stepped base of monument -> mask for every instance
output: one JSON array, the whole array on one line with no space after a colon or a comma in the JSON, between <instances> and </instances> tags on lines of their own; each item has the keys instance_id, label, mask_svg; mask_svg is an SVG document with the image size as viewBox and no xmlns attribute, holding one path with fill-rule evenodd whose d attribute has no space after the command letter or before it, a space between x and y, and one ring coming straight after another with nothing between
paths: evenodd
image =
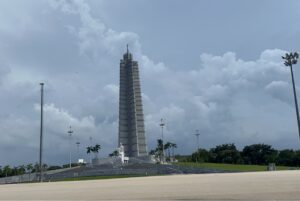
<instances>
[{"instance_id":1,"label":"stepped base of monument","mask_svg":"<svg viewBox=\"0 0 300 201\"><path fill-rule=\"evenodd\" d=\"M194 174L213 173L232 172L230 171L225 171L219 170L207 169L192 167L188 167L173 165L169 164L169 165L164 164L164 165L159 164L143 163L134 163L130 164L122 164L124 165L116 164L105 164L90 166L84 166L80 167L70 170L68 170L54 174L48 175L45 177L45 181L49 181L62 180L66 178L86 177L91 176L103 176L124 175L154 175L158 175L181 174Z\"/></svg>"},{"instance_id":2,"label":"stepped base of monument","mask_svg":"<svg viewBox=\"0 0 300 201\"><path fill-rule=\"evenodd\" d=\"M121 158L117 157L111 157L107 158L96 158L92 159L92 164L93 166L97 165L95 166L100 165L122 165L122 163Z\"/></svg>"},{"instance_id":3,"label":"stepped base of monument","mask_svg":"<svg viewBox=\"0 0 300 201\"><path fill-rule=\"evenodd\" d=\"M124 161L123 163L120 157L98 158L96 158L92 159L92 164L93 166L102 165L108 165L119 166L123 164L123 165L130 164L136 164L134 163L141 164L152 164L156 163L156 162L153 156L149 155L144 155L146 156L129 157L129 160L124 163Z\"/></svg>"},{"instance_id":4,"label":"stepped base of monument","mask_svg":"<svg viewBox=\"0 0 300 201\"><path fill-rule=\"evenodd\" d=\"M129 157L129 159L128 163L131 164L143 164L147 163L151 164L155 164L156 162L153 156L151 155L145 155L145 156Z\"/></svg>"}]
</instances>

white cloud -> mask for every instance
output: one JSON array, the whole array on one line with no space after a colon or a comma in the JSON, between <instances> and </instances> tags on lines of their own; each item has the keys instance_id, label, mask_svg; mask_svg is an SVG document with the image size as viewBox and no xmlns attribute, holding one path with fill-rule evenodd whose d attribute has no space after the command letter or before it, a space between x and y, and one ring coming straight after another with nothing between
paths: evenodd
<instances>
[{"instance_id":1,"label":"white cloud","mask_svg":"<svg viewBox=\"0 0 300 201\"><path fill-rule=\"evenodd\" d=\"M284 81L273 81L266 86L265 85L265 90L272 96L275 98L280 100L289 104L291 104L292 96L292 89L288 82Z\"/></svg>"},{"instance_id":2,"label":"white cloud","mask_svg":"<svg viewBox=\"0 0 300 201\"><path fill-rule=\"evenodd\" d=\"M66 130L66 125L73 125L74 128L83 129L93 129L95 126L94 118L91 116L84 117L80 119L78 119L72 116L69 112L62 109L56 108L54 104L46 104L44 107L44 112L46 117L45 120L45 124L47 125L48 129L55 129L60 132ZM35 110L39 112L40 112L40 105L36 104L35 106Z\"/></svg>"}]
</instances>

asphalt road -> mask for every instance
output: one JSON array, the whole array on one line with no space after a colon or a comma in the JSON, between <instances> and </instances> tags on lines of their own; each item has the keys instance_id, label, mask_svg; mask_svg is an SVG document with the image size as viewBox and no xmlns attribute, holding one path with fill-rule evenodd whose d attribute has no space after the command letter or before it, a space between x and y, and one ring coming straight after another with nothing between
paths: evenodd
<instances>
[{"instance_id":1,"label":"asphalt road","mask_svg":"<svg viewBox=\"0 0 300 201\"><path fill-rule=\"evenodd\" d=\"M209 174L161 176L131 178L102 180L98 180L67 182L38 183L30 184L20 184L0 185L0 200L300 200L300 171L291 171L259 172L245 173L231 173Z\"/></svg>"}]
</instances>

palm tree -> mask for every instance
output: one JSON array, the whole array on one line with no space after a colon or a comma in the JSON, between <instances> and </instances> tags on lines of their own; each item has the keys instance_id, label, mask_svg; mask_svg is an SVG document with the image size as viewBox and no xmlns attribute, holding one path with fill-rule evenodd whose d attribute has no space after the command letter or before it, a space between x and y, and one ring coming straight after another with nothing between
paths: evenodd
<instances>
[{"instance_id":1,"label":"palm tree","mask_svg":"<svg viewBox=\"0 0 300 201\"><path fill-rule=\"evenodd\" d=\"M93 147L92 146L88 146L87 148L86 146L87 152L87 154L90 154L92 151Z\"/></svg>"},{"instance_id":2,"label":"palm tree","mask_svg":"<svg viewBox=\"0 0 300 201\"><path fill-rule=\"evenodd\" d=\"M175 143L171 143L172 153L173 160L174 158L175 160L174 149L178 147L177 146Z\"/></svg>"},{"instance_id":3,"label":"palm tree","mask_svg":"<svg viewBox=\"0 0 300 201\"><path fill-rule=\"evenodd\" d=\"M95 150L95 152L99 153L98 152L101 148L102 147L98 144L96 144L94 148Z\"/></svg>"},{"instance_id":4,"label":"palm tree","mask_svg":"<svg viewBox=\"0 0 300 201\"><path fill-rule=\"evenodd\" d=\"M171 142L167 142L164 146L164 149L167 150L168 150L168 157L170 160L170 150L172 143Z\"/></svg>"},{"instance_id":5,"label":"palm tree","mask_svg":"<svg viewBox=\"0 0 300 201\"><path fill-rule=\"evenodd\" d=\"M95 158L97 158L98 153L101 148L102 147L98 144L97 143L94 147L93 146L91 151L95 154Z\"/></svg>"},{"instance_id":6,"label":"palm tree","mask_svg":"<svg viewBox=\"0 0 300 201\"><path fill-rule=\"evenodd\" d=\"M163 157L163 143L162 139L157 139L157 144L156 153L159 158L159 159L162 163Z\"/></svg>"},{"instance_id":7,"label":"palm tree","mask_svg":"<svg viewBox=\"0 0 300 201\"><path fill-rule=\"evenodd\" d=\"M95 155L95 158L97 158L97 155L99 151L101 148L102 147L98 144L97 143L94 147L92 146L88 146L87 149L87 154L90 154L92 151Z\"/></svg>"},{"instance_id":8,"label":"palm tree","mask_svg":"<svg viewBox=\"0 0 300 201\"><path fill-rule=\"evenodd\" d=\"M162 151L163 149L163 141L160 139L158 139L157 142L157 149Z\"/></svg>"},{"instance_id":9,"label":"palm tree","mask_svg":"<svg viewBox=\"0 0 300 201\"><path fill-rule=\"evenodd\" d=\"M86 147L87 150L87 154L88 154L90 159L90 163L92 163L92 159L90 155L92 151L93 147L91 146Z\"/></svg>"}]
</instances>

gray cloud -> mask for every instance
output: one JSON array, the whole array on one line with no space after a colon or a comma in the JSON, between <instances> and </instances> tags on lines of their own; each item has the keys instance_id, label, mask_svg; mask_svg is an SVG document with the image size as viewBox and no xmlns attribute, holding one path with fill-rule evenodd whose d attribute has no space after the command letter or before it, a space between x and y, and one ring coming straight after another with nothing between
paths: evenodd
<instances>
[{"instance_id":1,"label":"gray cloud","mask_svg":"<svg viewBox=\"0 0 300 201\"><path fill-rule=\"evenodd\" d=\"M0 85L1 85L5 77L9 74L10 70L10 69L7 63L0 57Z\"/></svg>"},{"instance_id":2,"label":"gray cloud","mask_svg":"<svg viewBox=\"0 0 300 201\"><path fill-rule=\"evenodd\" d=\"M7 65L0 65L0 85L2 112L0 116L0 163L18 164L36 161L38 156L39 118L39 82L45 82L45 161L51 164L68 162L68 145L67 130L71 124L74 130L72 151L76 153L75 141L81 141L81 157L86 157L84 148L89 144L89 137L93 138L93 143L99 143L104 147L101 151L102 157L110 152L117 146L118 114L118 83L119 61L128 42L135 59L139 61L145 112L147 138L149 143L149 149L153 148L160 135L159 118L166 118L166 139L178 143L178 152L185 154L193 151L196 145L194 133L197 128L201 133L201 146L207 148L221 143L234 142L240 147L246 144L261 142L275 145L280 148L297 148L297 129L295 121L289 70L282 65L281 56L286 51L278 49L269 49L262 51L258 58L246 61L237 57L233 51L218 55L198 52L200 56L195 64L187 68L175 68L162 61L156 61L143 51L141 36L133 31L118 31L112 28L99 17L95 17L93 8L87 1L69 1L42 1L37 4L25 6L18 15L7 15L6 19L0 18L0 42L7 45L0 48L0 52L6 59ZM16 20L21 26L11 26ZM188 53L182 59L189 59Z\"/></svg>"}]
</instances>

